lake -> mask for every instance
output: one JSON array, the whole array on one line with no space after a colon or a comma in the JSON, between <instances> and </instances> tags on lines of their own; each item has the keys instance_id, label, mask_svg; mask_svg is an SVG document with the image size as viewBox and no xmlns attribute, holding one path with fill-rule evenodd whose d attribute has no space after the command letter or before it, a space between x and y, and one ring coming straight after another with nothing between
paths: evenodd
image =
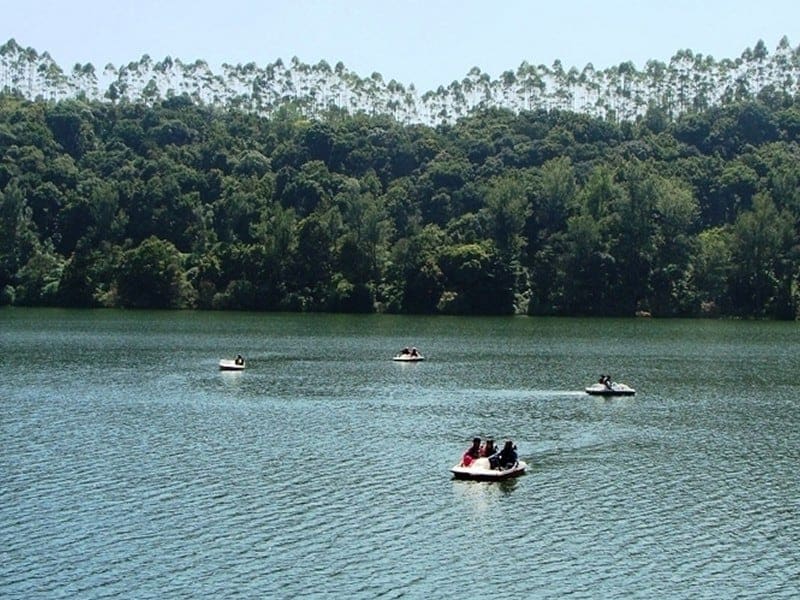
<instances>
[{"instance_id":1,"label":"lake","mask_svg":"<svg viewBox=\"0 0 800 600\"><path fill-rule=\"evenodd\" d=\"M0 598L292 598L296 597L427 598L796 598L800 593L800 385L800 327L797 323L637 319L485 318L260 314L217 312L82 311L8 308L0 311ZM530 467L526 476L500 483L455 481L449 471L474 436L513 440ZM638 389L634 397L596 398L582 392L604 372ZM405 365L389 358L407 344L417 346L427 361ZM242 353L248 361L244 372L219 372L218 359Z\"/></svg>"}]
</instances>

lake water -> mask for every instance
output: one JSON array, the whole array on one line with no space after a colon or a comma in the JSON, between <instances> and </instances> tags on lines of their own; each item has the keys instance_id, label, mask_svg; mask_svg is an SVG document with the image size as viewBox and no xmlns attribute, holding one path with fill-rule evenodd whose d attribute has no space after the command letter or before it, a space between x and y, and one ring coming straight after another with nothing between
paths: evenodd
<instances>
[{"instance_id":1,"label":"lake water","mask_svg":"<svg viewBox=\"0 0 800 600\"><path fill-rule=\"evenodd\" d=\"M797 598L800 593L800 384L800 328L799 324L716 321L293 315L191 312L80 311L0 309L0 598L292 598L296 597L431 598ZM530 468L525 476L501 484L454 481L448 471L474 436L513 439ZM637 396L611 399L589 397L581 391L604 372L637 388ZM428 360L414 365L388 359L403 345L417 345ZM217 361L241 353L249 360L243 373L219 372Z\"/></svg>"}]
</instances>

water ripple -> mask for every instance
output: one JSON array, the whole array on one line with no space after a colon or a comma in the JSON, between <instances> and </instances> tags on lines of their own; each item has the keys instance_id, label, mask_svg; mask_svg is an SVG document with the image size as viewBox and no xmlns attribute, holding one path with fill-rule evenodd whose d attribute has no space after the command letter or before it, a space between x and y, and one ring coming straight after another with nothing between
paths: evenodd
<instances>
[{"instance_id":1,"label":"water ripple","mask_svg":"<svg viewBox=\"0 0 800 600\"><path fill-rule=\"evenodd\" d=\"M168 328L157 317L145 327L124 327L115 318L66 331L63 343L30 324L0 339L22 386L0 380L0 596L5 598L320 597L450 597L464 594L543 598L648 597L690 598L749 597L794 598L800 594L800 573L795 554L800 541L800 474L800 417L795 388L785 376L786 357L767 378L768 357L795 344L793 335L777 335L774 346L758 337L674 347L672 337L611 341L601 350L564 324L554 335L503 329L502 339L485 333L478 354L445 327L424 341L432 360L416 365L396 365L381 355L401 333L380 334L322 319L331 330L298 334L290 317L270 319L268 329L244 314L219 328L178 315ZM513 438L530 467L528 475L502 484L454 481L448 470L474 435ZM646 383L634 399L587 398L573 376L576 368L591 373L610 356ZM214 368L220 340L230 346L250 344L248 371L229 377ZM752 382L777 381L766 403L757 385L726 394L718 392L732 371ZM332 340L359 359L345 363L328 356ZM53 351L30 353L29 347L46 342ZM86 360L96 361L97 370L77 369ZM282 330L280 343L265 343Z\"/></svg>"}]
</instances>

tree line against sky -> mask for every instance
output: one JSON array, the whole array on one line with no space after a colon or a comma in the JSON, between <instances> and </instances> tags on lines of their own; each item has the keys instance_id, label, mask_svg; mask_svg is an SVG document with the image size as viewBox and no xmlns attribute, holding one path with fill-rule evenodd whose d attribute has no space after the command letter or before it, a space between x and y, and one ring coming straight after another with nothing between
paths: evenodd
<instances>
[{"instance_id":1,"label":"tree line against sky","mask_svg":"<svg viewBox=\"0 0 800 600\"><path fill-rule=\"evenodd\" d=\"M0 297L5 304L32 305L468 314L634 315L681 316L715 315L796 318L798 307L800 196L800 110L795 88L752 84L710 106L692 105L677 113L670 104L651 101L642 114L624 119L553 108L480 108L455 121L435 125L402 122L392 115L332 106L311 116L305 103L290 98L266 115L241 107L207 104L186 93L157 100L28 97L16 88L0 95Z\"/></svg>"}]
</instances>

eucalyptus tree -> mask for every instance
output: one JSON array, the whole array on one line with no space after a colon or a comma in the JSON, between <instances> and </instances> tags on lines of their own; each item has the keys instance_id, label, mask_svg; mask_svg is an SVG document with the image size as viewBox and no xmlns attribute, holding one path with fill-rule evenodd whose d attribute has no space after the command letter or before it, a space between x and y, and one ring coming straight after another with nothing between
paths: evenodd
<instances>
[{"instance_id":1,"label":"eucalyptus tree","mask_svg":"<svg viewBox=\"0 0 800 600\"><path fill-rule=\"evenodd\" d=\"M666 81L668 70L667 66L664 62L656 60L648 60L645 66L644 76L647 82L648 95L655 106L665 107L669 108L669 99L666 94L670 84Z\"/></svg>"},{"instance_id":2,"label":"eucalyptus tree","mask_svg":"<svg viewBox=\"0 0 800 600\"><path fill-rule=\"evenodd\" d=\"M69 86L69 80L64 74L63 70L45 53L44 58L37 69L41 79L47 96L52 100L61 100L66 98L70 91ZM75 65L73 72L73 80L80 76L81 70L80 65Z\"/></svg>"},{"instance_id":3,"label":"eucalyptus tree","mask_svg":"<svg viewBox=\"0 0 800 600\"><path fill-rule=\"evenodd\" d=\"M787 36L783 36L779 42L775 52L773 60L774 64L774 71L777 77L776 86L786 94L791 94L797 79L792 74L792 50Z\"/></svg>"},{"instance_id":4,"label":"eucalyptus tree","mask_svg":"<svg viewBox=\"0 0 800 600\"><path fill-rule=\"evenodd\" d=\"M769 62L768 61L769 52L763 40L759 39L755 45L751 53L749 53L748 69L753 72L756 88L759 89L765 84Z\"/></svg>"},{"instance_id":5,"label":"eucalyptus tree","mask_svg":"<svg viewBox=\"0 0 800 600\"><path fill-rule=\"evenodd\" d=\"M714 74L716 69L713 57L697 54L695 57L694 67L693 84L694 92L690 109L692 111L700 111L708 109L713 102L713 98L717 88Z\"/></svg>"},{"instance_id":6,"label":"eucalyptus tree","mask_svg":"<svg viewBox=\"0 0 800 600\"><path fill-rule=\"evenodd\" d=\"M593 114L595 103L599 97L600 85L598 81L598 75L591 62L585 65L578 78L578 84L582 90L580 95L583 99L583 103L578 105L578 109L589 114Z\"/></svg>"}]
</instances>

